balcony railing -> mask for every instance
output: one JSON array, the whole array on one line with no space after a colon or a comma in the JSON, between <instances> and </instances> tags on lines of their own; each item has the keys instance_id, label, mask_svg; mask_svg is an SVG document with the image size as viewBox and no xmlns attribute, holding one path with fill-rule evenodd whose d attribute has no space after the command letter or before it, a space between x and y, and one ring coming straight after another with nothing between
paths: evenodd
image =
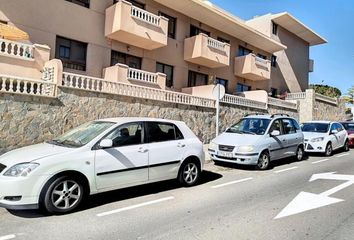
<instances>
[{"instance_id":1,"label":"balcony railing","mask_svg":"<svg viewBox=\"0 0 354 240\"><path fill-rule=\"evenodd\" d=\"M225 95L221 101L221 102L225 103L238 105L252 108L263 109L267 109L267 105L265 102L261 102L253 100L238 96L227 94L225 94Z\"/></svg>"},{"instance_id":2,"label":"balcony railing","mask_svg":"<svg viewBox=\"0 0 354 240\"><path fill-rule=\"evenodd\" d=\"M287 100L291 100L304 99L306 98L306 92L299 92L295 93L288 93L286 97Z\"/></svg>"},{"instance_id":3,"label":"balcony railing","mask_svg":"<svg viewBox=\"0 0 354 240\"><path fill-rule=\"evenodd\" d=\"M168 30L168 19L163 16L159 16L134 6L128 1L121 0L106 9L105 26L105 36L111 39L131 45L139 47L144 49L151 50L166 46L167 46Z\"/></svg>"},{"instance_id":4,"label":"balcony railing","mask_svg":"<svg viewBox=\"0 0 354 240\"><path fill-rule=\"evenodd\" d=\"M6 40L4 39L0 39L0 55L2 55L31 60L35 57L33 55L34 53L34 46L32 45L18 42Z\"/></svg>"},{"instance_id":5,"label":"balcony railing","mask_svg":"<svg viewBox=\"0 0 354 240\"><path fill-rule=\"evenodd\" d=\"M137 69L131 68L129 68L128 73L128 80L134 80L148 83L157 84L157 77L158 77L156 73L153 73Z\"/></svg>"},{"instance_id":6,"label":"balcony railing","mask_svg":"<svg viewBox=\"0 0 354 240\"><path fill-rule=\"evenodd\" d=\"M289 102L285 100L278 99L276 98L268 97L268 104L271 105L280 107L285 108L296 110L297 110L297 104L295 103Z\"/></svg>"},{"instance_id":7,"label":"balcony railing","mask_svg":"<svg viewBox=\"0 0 354 240\"><path fill-rule=\"evenodd\" d=\"M260 80L269 80L270 78L270 72L271 70L270 61L258 57L254 54L248 54L248 55L236 57L235 60L234 72L236 76L237 76L251 80L257 81Z\"/></svg>"},{"instance_id":8,"label":"balcony railing","mask_svg":"<svg viewBox=\"0 0 354 240\"><path fill-rule=\"evenodd\" d=\"M189 62L211 68L225 67L230 65L230 44L221 42L210 37L205 34L201 34L185 39L184 44L184 59Z\"/></svg>"}]
</instances>

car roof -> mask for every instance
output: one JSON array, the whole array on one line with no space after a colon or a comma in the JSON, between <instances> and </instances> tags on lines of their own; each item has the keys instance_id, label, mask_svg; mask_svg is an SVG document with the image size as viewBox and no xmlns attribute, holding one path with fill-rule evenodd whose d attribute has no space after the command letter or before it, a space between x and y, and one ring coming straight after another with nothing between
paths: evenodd
<instances>
[{"instance_id":1,"label":"car roof","mask_svg":"<svg viewBox=\"0 0 354 240\"><path fill-rule=\"evenodd\" d=\"M286 115L276 114L273 115L269 114L250 114L252 115L248 115L243 118L257 118L268 119L273 120L271 119L286 118L294 119L291 117Z\"/></svg>"},{"instance_id":2,"label":"car roof","mask_svg":"<svg viewBox=\"0 0 354 240\"><path fill-rule=\"evenodd\" d=\"M317 120L315 121L308 121L304 122L304 124L307 123L320 123L329 124L333 122L331 121Z\"/></svg>"},{"instance_id":3,"label":"car roof","mask_svg":"<svg viewBox=\"0 0 354 240\"><path fill-rule=\"evenodd\" d=\"M167 119L157 118L139 117L119 117L115 118L110 118L98 119L94 121L102 121L118 123L131 122L148 121L162 122L179 123L184 123L181 121L171 120Z\"/></svg>"}]
</instances>

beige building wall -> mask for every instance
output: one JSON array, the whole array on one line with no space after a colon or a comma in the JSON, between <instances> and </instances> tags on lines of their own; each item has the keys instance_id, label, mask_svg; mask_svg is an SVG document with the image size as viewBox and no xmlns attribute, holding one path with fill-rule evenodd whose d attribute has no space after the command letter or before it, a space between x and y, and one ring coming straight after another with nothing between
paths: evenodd
<instances>
[{"instance_id":1,"label":"beige building wall","mask_svg":"<svg viewBox=\"0 0 354 240\"><path fill-rule=\"evenodd\" d=\"M163 6L152 0L145 0L139 1L146 4L146 10L157 15L159 11L177 18L176 39L168 38L168 46L152 50L146 50L106 38L104 33L105 27L105 10L113 4L113 0L91 0L89 9L64 0L10 0L1 2L0 15L0 20L8 22L29 33L31 42L48 45L51 49L51 58L55 57L55 46L56 36L59 36L88 43L86 65L86 72L69 69L63 70L102 78L103 69L110 66L111 58L111 50L115 50L142 58L142 70L156 72L156 61L174 66L174 90L180 90L188 85L188 71L191 70L209 75L209 83L213 83L215 77L228 80L228 93L234 93L238 82L251 86L253 90L263 89L269 91L271 87L277 88L281 91L301 91L307 87L308 79L308 46L302 40L283 29L279 29L279 41L288 46L288 50L277 53L279 68L272 68L271 80L254 81L234 76L234 62L240 45L252 50L256 54L260 53L270 59L272 54L264 51L197 21L183 14ZM212 38L220 37L230 40L230 66L212 69L184 61L184 39L189 37L190 28L191 24L210 32ZM270 21L258 21L267 35L271 30Z\"/></svg>"}]
</instances>

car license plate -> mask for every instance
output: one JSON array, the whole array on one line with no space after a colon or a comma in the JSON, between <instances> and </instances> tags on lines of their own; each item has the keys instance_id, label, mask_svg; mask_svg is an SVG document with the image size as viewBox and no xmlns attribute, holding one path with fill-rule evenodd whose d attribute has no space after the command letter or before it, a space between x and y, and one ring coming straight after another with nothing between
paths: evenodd
<instances>
[{"instance_id":1,"label":"car license plate","mask_svg":"<svg viewBox=\"0 0 354 240\"><path fill-rule=\"evenodd\" d=\"M233 154L234 153L230 152L219 151L218 154L219 156L229 158L233 158Z\"/></svg>"}]
</instances>

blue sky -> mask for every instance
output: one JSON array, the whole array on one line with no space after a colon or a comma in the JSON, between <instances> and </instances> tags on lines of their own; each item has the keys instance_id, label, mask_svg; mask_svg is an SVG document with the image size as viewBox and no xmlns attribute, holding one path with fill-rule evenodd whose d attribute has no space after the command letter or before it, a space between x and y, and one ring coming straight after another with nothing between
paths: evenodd
<instances>
[{"instance_id":1,"label":"blue sky","mask_svg":"<svg viewBox=\"0 0 354 240\"><path fill-rule=\"evenodd\" d=\"M250 19L257 15L263 15L267 13L271 13L288 12L326 39L329 43L312 47L310 48L310 58L315 60L314 72L310 74L310 83L322 83L337 87L345 94L350 87L354 85L354 0L211 0L211 2L239 17L246 20Z\"/></svg>"}]
</instances>

